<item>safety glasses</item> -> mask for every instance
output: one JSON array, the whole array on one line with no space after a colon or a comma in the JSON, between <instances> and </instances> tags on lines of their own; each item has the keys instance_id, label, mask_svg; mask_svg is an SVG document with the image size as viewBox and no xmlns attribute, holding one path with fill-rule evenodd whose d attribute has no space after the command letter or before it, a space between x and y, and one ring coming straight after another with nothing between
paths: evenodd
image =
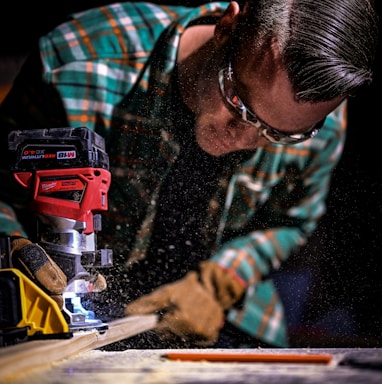
<instances>
[{"instance_id":1,"label":"safety glasses","mask_svg":"<svg viewBox=\"0 0 382 384\"><path fill-rule=\"evenodd\" d=\"M263 121L252 111L247 107L245 105L239 96L234 86L232 66L230 60L219 72L219 88L224 102L229 110L231 110L240 117L243 121L256 127L261 135L269 141L273 143L282 144L294 144L302 142L313 137L317 134L324 123L325 119L321 121L305 132L301 133L284 133L270 126Z\"/></svg>"}]
</instances>

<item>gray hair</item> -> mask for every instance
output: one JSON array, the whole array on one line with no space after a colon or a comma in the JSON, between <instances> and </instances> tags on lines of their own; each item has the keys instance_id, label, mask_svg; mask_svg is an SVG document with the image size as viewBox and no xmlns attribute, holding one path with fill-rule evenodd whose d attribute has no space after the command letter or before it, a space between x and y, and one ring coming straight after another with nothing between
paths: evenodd
<instances>
[{"instance_id":1,"label":"gray hair","mask_svg":"<svg viewBox=\"0 0 382 384\"><path fill-rule=\"evenodd\" d=\"M372 81L372 75L378 40L378 19L373 0L241 0L244 7L244 16L238 26L240 44L248 43L249 39L257 46L262 46L270 43L272 39L276 39L285 68L292 83L297 100L315 102L324 101L352 94L361 87L368 84Z\"/></svg>"}]
</instances>

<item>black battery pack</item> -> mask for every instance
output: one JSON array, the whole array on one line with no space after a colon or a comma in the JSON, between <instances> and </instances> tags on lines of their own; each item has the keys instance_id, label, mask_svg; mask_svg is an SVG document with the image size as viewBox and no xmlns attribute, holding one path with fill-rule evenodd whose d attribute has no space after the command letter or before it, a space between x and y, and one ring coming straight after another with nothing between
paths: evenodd
<instances>
[{"instance_id":1,"label":"black battery pack","mask_svg":"<svg viewBox=\"0 0 382 384\"><path fill-rule=\"evenodd\" d=\"M70 127L61 127L59 128L23 130L16 130L9 133L8 138L8 148L12 166L11 171L18 172L55 169L80 168L87 167L109 169L109 159L105 149L105 142L103 137L85 127L72 128Z\"/></svg>"}]
</instances>

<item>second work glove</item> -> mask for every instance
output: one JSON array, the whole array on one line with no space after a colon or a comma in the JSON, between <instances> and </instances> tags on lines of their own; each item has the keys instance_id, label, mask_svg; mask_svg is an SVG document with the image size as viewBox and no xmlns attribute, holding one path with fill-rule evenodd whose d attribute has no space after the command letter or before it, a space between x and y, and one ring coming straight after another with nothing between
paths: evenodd
<instances>
[{"instance_id":1,"label":"second work glove","mask_svg":"<svg viewBox=\"0 0 382 384\"><path fill-rule=\"evenodd\" d=\"M63 271L59 267L50 257L41 246L38 245L25 238L20 237L12 238L11 245L11 254L13 266L18 269L45 291L56 301L61 309L63 305L63 300L62 295L67 285L67 278Z\"/></svg>"},{"instance_id":2,"label":"second work glove","mask_svg":"<svg viewBox=\"0 0 382 384\"><path fill-rule=\"evenodd\" d=\"M127 305L125 309L125 315L133 315L158 313L160 318L155 332L164 340L171 340L175 336L187 341L191 341L197 345L204 346L213 345L217 340L224 321L224 311L240 299L245 289L244 285L235 277L216 263L206 261L201 263L198 271L191 271L183 278L173 283L165 285Z\"/></svg>"}]
</instances>

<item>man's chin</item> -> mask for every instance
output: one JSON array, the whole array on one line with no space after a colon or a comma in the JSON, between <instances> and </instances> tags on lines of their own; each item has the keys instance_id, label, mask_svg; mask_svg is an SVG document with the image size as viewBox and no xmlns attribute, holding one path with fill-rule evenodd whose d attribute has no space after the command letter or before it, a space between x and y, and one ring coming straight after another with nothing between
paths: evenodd
<instances>
[{"instance_id":1,"label":"man's chin","mask_svg":"<svg viewBox=\"0 0 382 384\"><path fill-rule=\"evenodd\" d=\"M217 157L222 156L235 151L231 149L226 145L226 144L218 139L207 138L202 136L197 135L196 138L197 143L202 150L208 154L212 156Z\"/></svg>"},{"instance_id":2,"label":"man's chin","mask_svg":"<svg viewBox=\"0 0 382 384\"><path fill-rule=\"evenodd\" d=\"M219 157L230 153L233 151L224 151L220 148L219 147L214 145L214 143L208 143L208 145L203 145L199 144L200 148L205 152L210 155L215 157Z\"/></svg>"}]
</instances>

